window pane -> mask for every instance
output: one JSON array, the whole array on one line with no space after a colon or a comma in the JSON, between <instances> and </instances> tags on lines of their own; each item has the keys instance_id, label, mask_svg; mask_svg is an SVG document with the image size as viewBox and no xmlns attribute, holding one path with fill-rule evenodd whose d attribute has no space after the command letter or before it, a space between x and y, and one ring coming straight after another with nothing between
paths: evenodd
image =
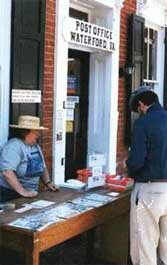
<instances>
[{"instance_id":1,"label":"window pane","mask_svg":"<svg viewBox=\"0 0 167 265\"><path fill-rule=\"evenodd\" d=\"M147 79L152 80L156 80L156 64L157 58L156 60L157 54L157 31L156 31L152 29L146 28L145 33L144 46L145 44L144 51L144 78Z\"/></svg>"},{"instance_id":2,"label":"window pane","mask_svg":"<svg viewBox=\"0 0 167 265\"><path fill-rule=\"evenodd\" d=\"M155 80L156 80L156 74L157 70L156 72L157 68L156 70L157 62L157 33L156 31L152 32L154 33L153 36L152 52L152 79Z\"/></svg>"},{"instance_id":3,"label":"window pane","mask_svg":"<svg viewBox=\"0 0 167 265\"><path fill-rule=\"evenodd\" d=\"M147 79L147 45L148 44L144 43L144 66L143 64L144 70L144 78Z\"/></svg>"},{"instance_id":4,"label":"window pane","mask_svg":"<svg viewBox=\"0 0 167 265\"><path fill-rule=\"evenodd\" d=\"M149 80L153 80L153 72L152 57L152 51L153 53L152 48L152 44L149 44L149 74L148 78Z\"/></svg>"}]
</instances>

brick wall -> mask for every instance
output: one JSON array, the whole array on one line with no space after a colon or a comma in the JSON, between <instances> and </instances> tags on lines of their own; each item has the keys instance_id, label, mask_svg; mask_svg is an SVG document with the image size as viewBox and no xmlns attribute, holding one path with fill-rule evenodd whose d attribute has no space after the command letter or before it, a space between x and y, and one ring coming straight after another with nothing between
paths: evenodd
<instances>
[{"instance_id":1,"label":"brick wall","mask_svg":"<svg viewBox=\"0 0 167 265\"><path fill-rule=\"evenodd\" d=\"M118 127L117 148L117 174L121 174L124 173L125 169L123 169L122 162L127 156L128 152L127 147L124 142L125 135L126 117L126 99L127 95L125 83L125 78L124 76L119 78L119 95L118 106L119 116ZM120 25L121 23L120 36L120 57L119 59L120 67L124 67L126 62L127 54L127 42L128 36L127 31L128 29L127 24L128 16L133 13L136 13L136 0L125 0L124 5L124 6L121 11L121 18Z\"/></svg>"},{"instance_id":2,"label":"brick wall","mask_svg":"<svg viewBox=\"0 0 167 265\"><path fill-rule=\"evenodd\" d=\"M52 136L53 104L53 92L54 70L54 45L55 23L55 0L46 0L46 11L45 34L45 38L44 61L44 82L43 89L42 112L42 124L50 129L48 131L44 132L42 138L42 147L46 161L46 162L50 172L52 168ZM123 159L127 157L127 148L124 143L126 114L126 99L125 80L123 76L119 80L119 99L118 103L119 119L118 126L117 149L117 173L120 174L124 172L124 170L122 167L122 163ZM136 12L136 0L125 0L124 5L121 12L121 20L120 43L120 65L121 67L125 65L127 53L127 19L129 14Z\"/></svg>"},{"instance_id":3,"label":"brick wall","mask_svg":"<svg viewBox=\"0 0 167 265\"><path fill-rule=\"evenodd\" d=\"M52 130L53 112L53 93L54 71L54 49L55 27L55 0L46 0L46 8L45 29L45 38L44 59L44 82L43 86L42 109L42 125L49 128L49 130L44 132L42 136L42 150L43 150L47 165L50 172L51 172L52 166L52 136L53 128Z\"/></svg>"}]
</instances>

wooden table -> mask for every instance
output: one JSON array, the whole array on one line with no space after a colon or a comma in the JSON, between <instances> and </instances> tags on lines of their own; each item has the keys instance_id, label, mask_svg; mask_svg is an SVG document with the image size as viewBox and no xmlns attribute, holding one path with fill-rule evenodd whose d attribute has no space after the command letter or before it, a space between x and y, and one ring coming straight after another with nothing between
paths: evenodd
<instances>
[{"instance_id":1,"label":"wooden table","mask_svg":"<svg viewBox=\"0 0 167 265\"><path fill-rule=\"evenodd\" d=\"M25 215L25 213L23 214L14 213L13 211L8 212L0 213L0 243L1 247L3 247L22 252L25 256L25 265L39 265L39 256L41 252L46 250L64 241L82 233L88 230L96 227L110 221L113 217L120 216L125 213L129 212L129 202L130 192L126 193L122 193L116 200L105 205L97 208L92 209L73 217L66 219L65 221L56 223L49 226L40 231L35 231L13 227L8 225L8 223L16 219ZM41 199L53 201L57 203L61 203L79 196L85 192L80 192L70 189L62 189L58 192L49 192L49 191L40 193L38 197L34 199L28 199L20 198L14 201L18 209L22 204ZM97 192L101 192L103 194L110 191L104 190L98 190ZM38 211L35 209L31 210L31 212Z\"/></svg>"}]
</instances>

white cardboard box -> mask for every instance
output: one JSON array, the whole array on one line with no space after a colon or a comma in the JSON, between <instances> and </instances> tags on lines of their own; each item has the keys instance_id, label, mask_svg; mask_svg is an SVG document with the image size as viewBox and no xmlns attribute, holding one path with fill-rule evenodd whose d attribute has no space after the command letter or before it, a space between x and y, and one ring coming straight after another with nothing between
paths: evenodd
<instances>
[{"instance_id":1,"label":"white cardboard box","mask_svg":"<svg viewBox=\"0 0 167 265\"><path fill-rule=\"evenodd\" d=\"M105 179L104 175L100 175L102 176L94 176L88 177L88 183L87 187L88 189L91 188L97 187L105 185Z\"/></svg>"}]
</instances>

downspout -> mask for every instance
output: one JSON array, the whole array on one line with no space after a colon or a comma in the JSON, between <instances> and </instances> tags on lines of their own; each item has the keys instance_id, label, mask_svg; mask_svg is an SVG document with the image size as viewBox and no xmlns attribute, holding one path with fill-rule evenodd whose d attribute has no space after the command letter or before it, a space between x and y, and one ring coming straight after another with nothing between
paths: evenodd
<instances>
[{"instance_id":1,"label":"downspout","mask_svg":"<svg viewBox=\"0 0 167 265\"><path fill-rule=\"evenodd\" d=\"M9 115L10 93L10 64L11 42L11 16L12 4L12 0L0 0L0 53L0 146L1 146L7 141L8 137Z\"/></svg>"}]
</instances>

